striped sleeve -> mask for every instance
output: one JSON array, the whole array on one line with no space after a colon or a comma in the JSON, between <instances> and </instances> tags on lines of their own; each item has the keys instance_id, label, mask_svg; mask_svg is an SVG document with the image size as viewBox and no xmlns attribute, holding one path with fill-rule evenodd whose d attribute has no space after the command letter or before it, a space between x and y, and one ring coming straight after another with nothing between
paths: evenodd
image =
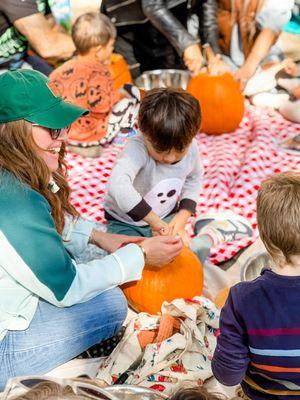
<instances>
[{"instance_id":1,"label":"striped sleeve","mask_svg":"<svg viewBox=\"0 0 300 400\"><path fill-rule=\"evenodd\" d=\"M217 380L221 383L228 386L233 386L239 384L245 375L250 361L249 356L249 351L241 320L235 309L235 307L231 291L226 303L221 312L220 319L220 334L217 340L217 345L212 362L212 371Z\"/></svg>"}]
</instances>

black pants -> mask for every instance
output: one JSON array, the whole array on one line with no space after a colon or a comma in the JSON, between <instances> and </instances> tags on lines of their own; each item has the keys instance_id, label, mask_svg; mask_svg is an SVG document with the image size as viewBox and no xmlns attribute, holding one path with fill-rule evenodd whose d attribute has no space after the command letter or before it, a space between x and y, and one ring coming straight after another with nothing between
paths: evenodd
<instances>
[{"instance_id":1,"label":"black pants","mask_svg":"<svg viewBox=\"0 0 300 400\"><path fill-rule=\"evenodd\" d=\"M131 69L132 76L135 78L140 75L143 71L157 69L174 68L183 69L184 65L181 58L166 37L155 28L150 21L139 25L132 25L117 27L117 38L115 46L115 51L123 55ZM186 27L187 19L187 14L186 5L180 5L172 9L172 12L181 23Z\"/></svg>"}]
</instances>

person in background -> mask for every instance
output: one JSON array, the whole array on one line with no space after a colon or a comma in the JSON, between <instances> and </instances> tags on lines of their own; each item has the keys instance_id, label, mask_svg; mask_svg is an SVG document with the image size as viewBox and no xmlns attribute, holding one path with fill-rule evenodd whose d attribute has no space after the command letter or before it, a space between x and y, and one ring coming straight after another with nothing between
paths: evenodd
<instances>
[{"instance_id":1,"label":"person in background","mask_svg":"<svg viewBox=\"0 0 300 400\"><path fill-rule=\"evenodd\" d=\"M81 15L75 22L72 28L72 36L76 49L76 56L56 69L50 74L50 78L54 83L64 99L89 110L89 115L81 117L71 125L68 136L69 149L84 156L95 157L100 155L102 145L111 141L115 135L124 129L130 129L134 124L139 102L139 94L138 89L128 85L129 91L113 89L114 81L108 67L116 36L116 29L110 20L106 15L95 12ZM136 97L129 95L136 90Z\"/></svg>"},{"instance_id":2,"label":"person in background","mask_svg":"<svg viewBox=\"0 0 300 400\"><path fill-rule=\"evenodd\" d=\"M88 111L61 99L46 76L34 70L19 69L0 74L0 300L0 391L2 391L8 379L15 376L44 374L77 356L94 345L116 334L122 326L127 313L127 303L123 293L117 286L140 279L145 262L159 267L169 262L180 253L182 246L180 239L171 237L159 237L144 239L106 233L103 226L98 228L95 223L81 218L69 200L70 190L66 177L66 168L64 157L68 126ZM88 249L90 243L107 252L101 256L84 262L77 261Z\"/></svg>"},{"instance_id":3,"label":"person in background","mask_svg":"<svg viewBox=\"0 0 300 400\"><path fill-rule=\"evenodd\" d=\"M28 0L24 1L16 0L0 0L0 73L9 69L22 67L27 58L27 52L29 44L41 59L64 60L70 58L73 54L75 50L71 37L60 28L55 22L48 4L47 0ZM38 69L47 74L51 72L52 68L44 61L31 56L27 61L31 63Z\"/></svg>"},{"instance_id":4,"label":"person in background","mask_svg":"<svg viewBox=\"0 0 300 400\"><path fill-rule=\"evenodd\" d=\"M215 377L219 382L227 386L234 386L240 383L246 396L253 400L284 399L294 399L300 397L299 374L300 357L299 352L299 336L300 316L299 312L300 292L300 220L299 216L300 200L300 173L291 171L275 175L264 181L259 190L257 200L257 219L260 236L271 258L271 269L264 269L259 277L252 281L239 283L231 288L227 301L221 312L220 321L220 334L217 340L217 345L212 362L212 370Z\"/></svg>"},{"instance_id":5,"label":"person in background","mask_svg":"<svg viewBox=\"0 0 300 400\"><path fill-rule=\"evenodd\" d=\"M276 42L285 24L290 20L292 9L294 4L294 0L279 1L277 0L240 0L233 2L229 0L217 0L217 16L219 31L219 47L216 51L216 46L214 42L214 55L208 59L208 65L211 72L215 74L228 72L228 68L233 72L235 77L240 83L242 89L246 89L247 96L247 84L251 78L253 78L260 67L270 62L275 62L283 59L283 54Z\"/></svg>"},{"instance_id":6,"label":"person in background","mask_svg":"<svg viewBox=\"0 0 300 400\"><path fill-rule=\"evenodd\" d=\"M202 43L209 42L215 49L217 37L216 4L215 0L197 0L192 2L184 0L136 0L130 3L112 0L102 0L101 11L110 17L117 28L117 38L115 50L124 56L131 69L133 78L137 77L142 72L146 70L173 68L181 69L185 67L195 75L199 72L203 64L200 39ZM190 34L187 27L189 19L192 15L196 17L199 24L195 33Z\"/></svg>"}]
</instances>

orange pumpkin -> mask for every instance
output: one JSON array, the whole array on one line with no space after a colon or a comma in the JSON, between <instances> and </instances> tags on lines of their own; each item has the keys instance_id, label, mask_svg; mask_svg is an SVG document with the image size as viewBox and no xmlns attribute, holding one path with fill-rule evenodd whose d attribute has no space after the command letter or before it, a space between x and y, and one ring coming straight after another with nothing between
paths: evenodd
<instances>
[{"instance_id":1,"label":"orange pumpkin","mask_svg":"<svg viewBox=\"0 0 300 400\"><path fill-rule=\"evenodd\" d=\"M153 314L160 312L162 303L165 301L169 302L177 298L191 298L198 295L201 295L203 286L203 269L201 263L193 252L186 246L175 260L161 268L146 265L143 271L141 280L136 282L127 284L123 286L123 290L128 301L134 310L140 312L144 311Z\"/></svg>"},{"instance_id":2,"label":"orange pumpkin","mask_svg":"<svg viewBox=\"0 0 300 400\"><path fill-rule=\"evenodd\" d=\"M114 52L111 56L111 62L109 65L109 69L114 79L114 89L117 89L121 87L125 84L128 83L132 83L132 78L127 64L125 60L122 55L115 53Z\"/></svg>"},{"instance_id":3,"label":"orange pumpkin","mask_svg":"<svg viewBox=\"0 0 300 400\"><path fill-rule=\"evenodd\" d=\"M200 104L202 115L201 133L202 132L215 135L232 132L238 127L242 119L244 112L244 98L242 94L238 83L231 74L227 73L223 74L224 75L213 76L206 73L203 73L191 78L187 87L187 91L197 98Z\"/></svg>"},{"instance_id":4,"label":"orange pumpkin","mask_svg":"<svg viewBox=\"0 0 300 400\"><path fill-rule=\"evenodd\" d=\"M228 287L221 289L219 293L217 295L215 299L215 304L218 309L222 309L225 304L229 295L230 289L231 288Z\"/></svg>"}]
</instances>

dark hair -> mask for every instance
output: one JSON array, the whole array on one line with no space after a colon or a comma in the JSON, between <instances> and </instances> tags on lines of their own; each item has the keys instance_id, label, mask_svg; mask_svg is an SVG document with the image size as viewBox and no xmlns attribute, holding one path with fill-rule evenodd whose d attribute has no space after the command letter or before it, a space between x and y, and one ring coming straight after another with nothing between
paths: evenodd
<instances>
[{"instance_id":1,"label":"dark hair","mask_svg":"<svg viewBox=\"0 0 300 400\"><path fill-rule=\"evenodd\" d=\"M168 399L171 400L217 400L224 399L224 397L219 397L218 395L209 393L204 387L194 387L192 388L184 388L180 389Z\"/></svg>"},{"instance_id":2,"label":"dark hair","mask_svg":"<svg viewBox=\"0 0 300 400\"><path fill-rule=\"evenodd\" d=\"M162 152L174 149L180 152L190 144L192 140L199 131L201 122L201 112L198 100L193 96L184 90L171 88L160 88L147 91L143 100L142 100L139 112L139 126L142 132L151 142L155 150Z\"/></svg>"},{"instance_id":3,"label":"dark hair","mask_svg":"<svg viewBox=\"0 0 300 400\"><path fill-rule=\"evenodd\" d=\"M92 47L96 47L100 45L106 46L111 39L115 39L116 35L116 28L110 20L106 15L95 12L91 12L82 15L77 18L72 28L72 38L78 53L83 55L87 53Z\"/></svg>"}]
</instances>

